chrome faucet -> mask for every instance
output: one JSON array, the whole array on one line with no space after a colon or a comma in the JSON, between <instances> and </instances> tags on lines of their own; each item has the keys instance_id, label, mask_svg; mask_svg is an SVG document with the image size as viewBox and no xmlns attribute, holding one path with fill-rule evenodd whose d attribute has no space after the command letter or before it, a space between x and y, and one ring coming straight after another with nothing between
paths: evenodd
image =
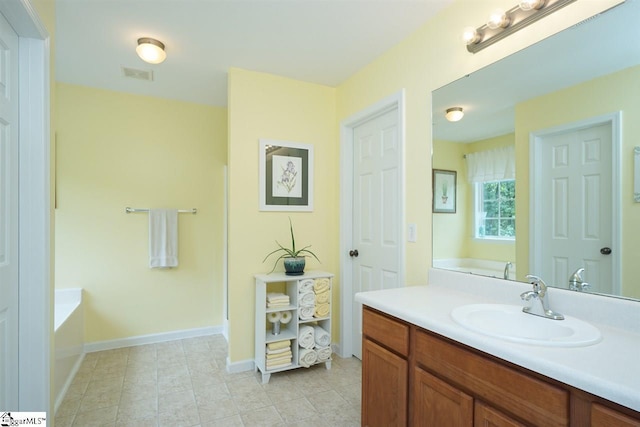
<instances>
[{"instance_id":1,"label":"chrome faucet","mask_svg":"<svg viewBox=\"0 0 640 427\"><path fill-rule=\"evenodd\" d=\"M569 289L575 291L584 291L591 287L588 283L584 282L582 278L582 273L586 270L583 268L579 268L570 276L569 281Z\"/></svg>"},{"instance_id":2,"label":"chrome faucet","mask_svg":"<svg viewBox=\"0 0 640 427\"><path fill-rule=\"evenodd\" d=\"M509 269L512 265L512 263L511 262L507 262L505 266L504 271L503 277L506 281L507 280L509 279Z\"/></svg>"},{"instance_id":3,"label":"chrome faucet","mask_svg":"<svg viewBox=\"0 0 640 427\"><path fill-rule=\"evenodd\" d=\"M564 316L549 309L547 294L547 286L541 278L533 275L527 275L526 277L533 286L533 290L525 292L520 295L523 300L530 302L529 307L523 307L523 312L555 320L563 320Z\"/></svg>"}]
</instances>

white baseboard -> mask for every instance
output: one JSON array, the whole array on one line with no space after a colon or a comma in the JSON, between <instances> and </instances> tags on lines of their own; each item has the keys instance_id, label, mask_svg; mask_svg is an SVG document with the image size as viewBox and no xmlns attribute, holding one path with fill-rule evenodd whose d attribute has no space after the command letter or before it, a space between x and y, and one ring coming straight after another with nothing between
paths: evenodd
<instances>
[{"instance_id":1,"label":"white baseboard","mask_svg":"<svg viewBox=\"0 0 640 427\"><path fill-rule=\"evenodd\" d=\"M223 322L223 329L222 333L228 343L229 341L229 323L227 319L226 318Z\"/></svg>"},{"instance_id":2,"label":"white baseboard","mask_svg":"<svg viewBox=\"0 0 640 427\"><path fill-rule=\"evenodd\" d=\"M238 362L231 363L229 358L227 356L226 368L228 373L237 373L256 369L255 368L255 363L253 359L250 360L246 360Z\"/></svg>"},{"instance_id":3,"label":"white baseboard","mask_svg":"<svg viewBox=\"0 0 640 427\"><path fill-rule=\"evenodd\" d=\"M85 343L84 348L86 353L127 347L147 344L151 344L202 336L221 334L223 331L223 326L213 326L209 327L197 328L192 329L175 331L124 338L120 339L104 341L89 343Z\"/></svg>"},{"instance_id":4,"label":"white baseboard","mask_svg":"<svg viewBox=\"0 0 640 427\"><path fill-rule=\"evenodd\" d=\"M54 414L56 413L65 397L68 390L76 374L80 368L85 357L85 353L82 353L78 358L75 363L68 376L54 403Z\"/></svg>"}]
</instances>

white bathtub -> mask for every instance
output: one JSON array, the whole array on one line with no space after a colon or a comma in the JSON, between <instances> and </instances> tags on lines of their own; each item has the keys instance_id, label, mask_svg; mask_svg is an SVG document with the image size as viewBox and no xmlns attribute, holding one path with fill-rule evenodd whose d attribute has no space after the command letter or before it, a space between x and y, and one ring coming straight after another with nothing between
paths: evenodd
<instances>
[{"instance_id":1,"label":"white bathtub","mask_svg":"<svg viewBox=\"0 0 640 427\"><path fill-rule=\"evenodd\" d=\"M433 259L433 267L438 268L463 272L479 275L500 278L504 278L504 271L506 264L506 262L493 261L480 259L466 258L462 258L458 259ZM513 262L509 269L508 278L511 280L515 280L516 276L516 266Z\"/></svg>"},{"instance_id":2,"label":"white bathtub","mask_svg":"<svg viewBox=\"0 0 640 427\"><path fill-rule=\"evenodd\" d=\"M55 360L54 367L54 378L55 412L58 408L84 358L84 324L82 302L82 288L55 290L54 333Z\"/></svg>"}]
</instances>

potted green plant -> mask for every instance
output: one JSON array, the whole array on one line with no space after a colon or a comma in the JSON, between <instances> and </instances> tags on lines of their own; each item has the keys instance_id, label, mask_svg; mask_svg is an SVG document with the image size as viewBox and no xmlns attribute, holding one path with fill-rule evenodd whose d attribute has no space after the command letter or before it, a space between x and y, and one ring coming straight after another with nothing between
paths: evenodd
<instances>
[{"instance_id":1,"label":"potted green plant","mask_svg":"<svg viewBox=\"0 0 640 427\"><path fill-rule=\"evenodd\" d=\"M283 259L286 275L302 275L304 272L304 268L306 263L305 256L310 255L320 262L317 256L313 252L308 249L310 245L304 247L300 249L296 248L294 233L291 220L289 217L290 226L291 244L290 248L285 247L277 241L276 242L279 248L271 252L264 258L263 263L272 255L282 252L282 253L276 260L272 269L269 274L273 272L275 269L279 260Z\"/></svg>"}]
</instances>

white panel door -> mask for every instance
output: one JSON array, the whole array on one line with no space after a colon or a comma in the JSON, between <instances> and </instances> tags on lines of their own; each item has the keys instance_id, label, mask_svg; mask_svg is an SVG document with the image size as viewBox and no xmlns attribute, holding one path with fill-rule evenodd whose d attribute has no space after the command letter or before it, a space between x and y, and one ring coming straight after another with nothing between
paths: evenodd
<instances>
[{"instance_id":1,"label":"white panel door","mask_svg":"<svg viewBox=\"0 0 640 427\"><path fill-rule=\"evenodd\" d=\"M0 411L18 410L18 239L18 39L17 35L2 15L0 15Z\"/></svg>"},{"instance_id":2,"label":"white panel door","mask_svg":"<svg viewBox=\"0 0 640 427\"><path fill-rule=\"evenodd\" d=\"M612 293L612 255L601 253L602 248L612 248L612 157L611 122L586 128L545 137L542 144L542 184L541 217L533 219L539 224L544 237L541 242L542 263L540 272L534 272L556 286L567 287L570 274L581 267L586 268L582 278L591 285L590 291Z\"/></svg>"},{"instance_id":3,"label":"white panel door","mask_svg":"<svg viewBox=\"0 0 640 427\"><path fill-rule=\"evenodd\" d=\"M393 109L354 128L353 143L354 174L353 185L353 249L352 262L353 294L363 291L394 288L399 287L400 253L401 238L399 225L402 199L400 192L399 160L401 155L398 137L397 109ZM354 301L353 306L353 354L361 359L362 329L362 305Z\"/></svg>"}]
</instances>

